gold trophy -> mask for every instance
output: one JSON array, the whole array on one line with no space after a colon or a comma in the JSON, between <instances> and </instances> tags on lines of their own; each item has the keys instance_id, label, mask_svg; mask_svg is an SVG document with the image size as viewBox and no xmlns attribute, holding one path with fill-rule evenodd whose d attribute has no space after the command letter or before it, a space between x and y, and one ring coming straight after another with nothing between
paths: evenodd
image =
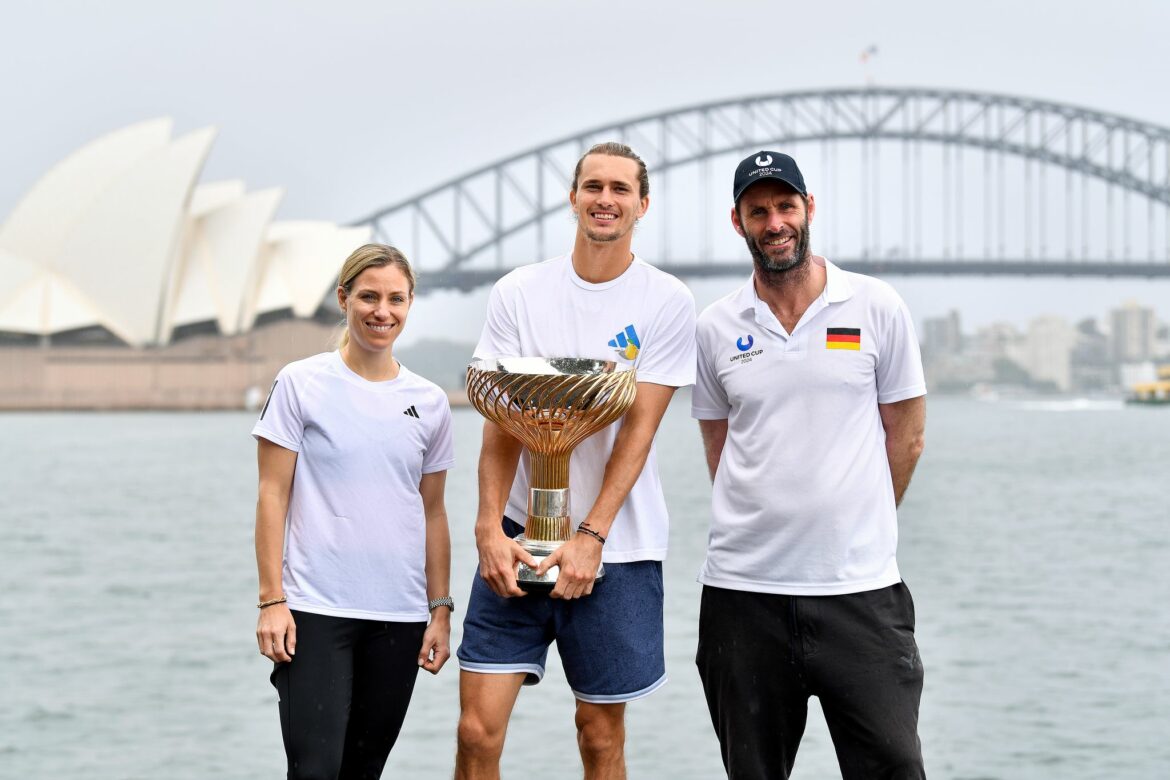
<instances>
[{"instance_id":1,"label":"gold trophy","mask_svg":"<svg viewBox=\"0 0 1170 780\"><path fill-rule=\"evenodd\" d=\"M500 358L475 360L468 366L467 391L471 403L483 416L520 441L530 454L530 482L525 532L515 538L539 563L569 539L573 532L569 503L569 464L572 450L583 440L621 417L632 405L636 392L636 374L632 367L610 361L575 358ZM552 588L560 571L556 565L539 578L534 570L521 562L517 582L522 589ZM601 565L597 577L605 575Z\"/></svg>"}]
</instances>

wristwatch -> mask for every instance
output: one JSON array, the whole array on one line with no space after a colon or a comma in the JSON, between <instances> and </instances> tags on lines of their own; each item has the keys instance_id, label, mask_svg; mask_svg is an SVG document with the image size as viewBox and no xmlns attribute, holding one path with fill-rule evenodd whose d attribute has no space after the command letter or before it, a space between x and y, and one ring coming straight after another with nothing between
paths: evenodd
<instances>
[{"instance_id":1,"label":"wristwatch","mask_svg":"<svg viewBox=\"0 0 1170 780\"><path fill-rule=\"evenodd\" d=\"M455 610L455 604L453 598L448 596L438 598L428 601L428 610L432 611L439 607L444 606L449 608L453 614Z\"/></svg>"}]
</instances>

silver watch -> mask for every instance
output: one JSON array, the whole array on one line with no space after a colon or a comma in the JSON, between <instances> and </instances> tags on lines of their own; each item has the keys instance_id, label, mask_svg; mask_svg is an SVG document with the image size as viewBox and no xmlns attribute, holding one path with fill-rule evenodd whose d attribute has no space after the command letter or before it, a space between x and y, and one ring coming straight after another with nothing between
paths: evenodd
<instances>
[{"instance_id":1,"label":"silver watch","mask_svg":"<svg viewBox=\"0 0 1170 780\"><path fill-rule=\"evenodd\" d=\"M432 611L439 607L444 606L449 608L453 614L455 610L455 604L453 598L448 596L438 598L428 601L428 610Z\"/></svg>"}]
</instances>

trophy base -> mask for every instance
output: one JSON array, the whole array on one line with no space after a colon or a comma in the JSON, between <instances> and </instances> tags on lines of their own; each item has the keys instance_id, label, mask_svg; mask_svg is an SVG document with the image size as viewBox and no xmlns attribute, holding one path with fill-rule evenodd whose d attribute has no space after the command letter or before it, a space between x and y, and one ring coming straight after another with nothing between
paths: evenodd
<instances>
[{"instance_id":1,"label":"trophy base","mask_svg":"<svg viewBox=\"0 0 1170 780\"><path fill-rule=\"evenodd\" d=\"M535 569L520 562L517 577L518 586L523 590L533 592L548 592L553 588L559 575L559 566L554 566L542 575L538 576ZM557 547L564 543L533 542L526 540L522 534L515 538L536 561L538 567ZM604 576L604 565L600 563L596 577L599 582Z\"/></svg>"}]
</instances>

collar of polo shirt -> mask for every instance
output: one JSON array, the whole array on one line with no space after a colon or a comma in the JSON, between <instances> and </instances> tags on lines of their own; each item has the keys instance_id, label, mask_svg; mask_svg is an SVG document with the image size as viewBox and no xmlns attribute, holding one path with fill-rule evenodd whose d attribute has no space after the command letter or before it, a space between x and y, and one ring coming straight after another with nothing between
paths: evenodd
<instances>
[{"instance_id":1,"label":"collar of polo shirt","mask_svg":"<svg viewBox=\"0 0 1170 780\"><path fill-rule=\"evenodd\" d=\"M826 270L826 285L822 295L827 304L843 302L851 298L853 294L853 289L844 272L834 264L826 259L818 256L814 258L814 262L823 262ZM747 284L741 287L735 299L736 308L741 312L757 309L761 307L767 308L755 291L753 274L749 279Z\"/></svg>"}]
</instances>

